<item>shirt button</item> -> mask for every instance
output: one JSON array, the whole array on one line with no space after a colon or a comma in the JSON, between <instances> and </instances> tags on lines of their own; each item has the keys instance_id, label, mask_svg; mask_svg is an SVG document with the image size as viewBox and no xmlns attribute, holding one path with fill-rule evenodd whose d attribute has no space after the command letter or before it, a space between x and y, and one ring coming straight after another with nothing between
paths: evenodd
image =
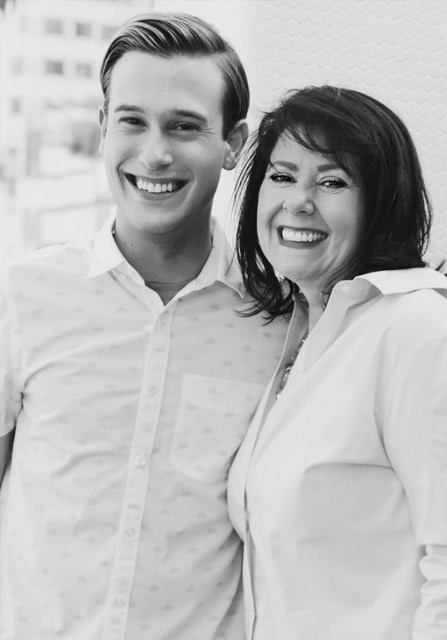
<instances>
[{"instance_id":1,"label":"shirt button","mask_svg":"<svg viewBox=\"0 0 447 640\"><path fill-rule=\"evenodd\" d=\"M135 528L133 527L128 527L126 530L126 537L131 538L135 536L136 532Z\"/></svg>"},{"instance_id":2,"label":"shirt button","mask_svg":"<svg viewBox=\"0 0 447 640\"><path fill-rule=\"evenodd\" d=\"M136 463L138 467L142 468L146 467L147 463L148 462L146 457L142 455L138 455L136 458Z\"/></svg>"},{"instance_id":3,"label":"shirt button","mask_svg":"<svg viewBox=\"0 0 447 640\"><path fill-rule=\"evenodd\" d=\"M121 598L115 598L114 601L114 606L117 607L124 607L126 603L126 602L125 598Z\"/></svg>"},{"instance_id":4,"label":"shirt button","mask_svg":"<svg viewBox=\"0 0 447 640\"><path fill-rule=\"evenodd\" d=\"M157 395L159 391L158 387L154 385L153 385L149 387L148 388L147 393L149 397L153 397Z\"/></svg>"},{"instance_id":5,"label":"shirt button","mask_svg":"<svg viewBox=\"0 0 447 640\"><path fill-rule=\"evenodd\" d=\"M344 294L349 294L351 291L351 286L348 284L343 284L342 286L341 284L340 291Z\"/></svg>"}]
</instances>

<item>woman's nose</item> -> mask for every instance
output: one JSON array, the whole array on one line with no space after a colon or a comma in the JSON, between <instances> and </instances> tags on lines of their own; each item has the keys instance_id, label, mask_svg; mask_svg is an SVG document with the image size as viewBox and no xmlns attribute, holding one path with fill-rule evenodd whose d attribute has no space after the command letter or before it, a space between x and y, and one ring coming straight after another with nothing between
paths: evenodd
<instances>
[{"instance_id":1,"label":"woman's nose","mask_svg":"<svg viewBox=\"0 0 447 640\"><path fill-rule=\"evenodd\" d=\"M293 188L289 189L281 207L289 213L295 215L302 214L309 215L313 213L315 208L312 196L311 190L297 184Z\"/></svg>"},{"instance_id":2,"label":"woman's nose","mask_svg":"<svg viewBox=\"0 0 447 640\"><path fill-rule=\"evenodd\" d=\"M141 146L138 156L139 161L149 170L157 170L163 167L168 166L173 163L173 157L170 143L166 135L163 132L153 129L148 131Z\"/></svg>"}]
</instances>

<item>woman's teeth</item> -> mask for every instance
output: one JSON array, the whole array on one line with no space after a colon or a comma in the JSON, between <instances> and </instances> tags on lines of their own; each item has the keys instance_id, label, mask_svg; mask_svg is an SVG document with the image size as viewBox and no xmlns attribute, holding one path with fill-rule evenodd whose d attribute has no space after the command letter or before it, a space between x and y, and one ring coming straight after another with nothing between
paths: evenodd
<instances>
[{"instance_id":1,"label":"woman's teeth","mask_svg":"<svg viewBox=\"0 0 447 640\"><path fill-rule=\"evenodd\" d=\"M307 242L309 243L323 240L326 236L326 234L319 232L314 232L298 230L294 230L289 228L281 228L281 238L287 241L298 242Z\"/></svg>"}]
</instances>

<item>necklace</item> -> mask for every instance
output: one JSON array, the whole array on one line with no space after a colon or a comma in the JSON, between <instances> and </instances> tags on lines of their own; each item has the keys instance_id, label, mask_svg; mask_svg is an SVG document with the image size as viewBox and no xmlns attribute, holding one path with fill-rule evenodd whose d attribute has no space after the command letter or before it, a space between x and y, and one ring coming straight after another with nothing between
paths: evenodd
<instances>
[{"instance_id":1,"label":"necklace","mask_svg":"<svg viewBox=\"0 0 447 640\"><path fill-rule=\"evenodd\" d=\"M282 393L286 385L290 375L290 373L297 358L304 344L307 337L307 331L299 342L297 347L291 358L285 365L283 369L276 393L276 399L278 399Z\"/></svg>"}]
</instances>

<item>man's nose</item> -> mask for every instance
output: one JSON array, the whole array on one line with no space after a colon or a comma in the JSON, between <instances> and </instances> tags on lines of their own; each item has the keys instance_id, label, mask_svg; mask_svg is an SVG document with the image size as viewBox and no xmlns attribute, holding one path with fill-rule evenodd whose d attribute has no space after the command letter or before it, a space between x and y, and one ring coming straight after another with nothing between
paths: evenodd
<instances>
[{"instance_id":1,"label":"man's nose","mask_svg":"<svg viewBox=\"0 0 447 640\"><path fill-rule=\"evenodd\" d=\"M170 142L168 137L165 133L154 127L147 132L141 145L138 156L139 161L149 170L157 170L163 167L168 166L173 163L173 156Z\"/></svg>"},{"instance_id":2,"label":"man's nose","mask_svg":"<svg viewBox=\"0 0 447 640\"><path fill-rule=\"evenodd\" d=\"M299 185L298 183L289 189L285 198L282 206L287 212L295 215L302 214L309 215L313 213L315 209L315 207L312 195L312 190L304 185Z\"/></svg>"}]
</instances>

